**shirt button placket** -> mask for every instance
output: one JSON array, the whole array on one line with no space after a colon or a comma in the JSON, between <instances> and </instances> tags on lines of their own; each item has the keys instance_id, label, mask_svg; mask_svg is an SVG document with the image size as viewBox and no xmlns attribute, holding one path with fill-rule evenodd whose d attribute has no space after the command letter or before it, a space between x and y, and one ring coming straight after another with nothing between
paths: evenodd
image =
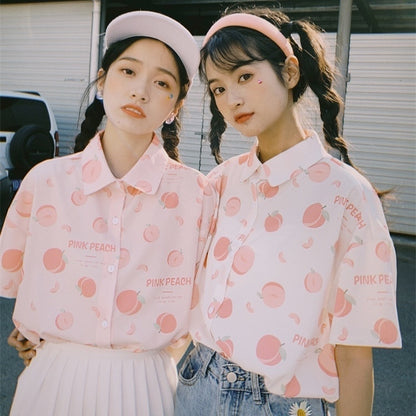
<instances>
[{"instance_id":1,"label":"shirt button placket","mask_svg":"<svg viewBox=\"0 0 416 416\"><path fill-rule=\"evenodd\" d=\"M116 248L108 252L107 263L105 267L106 272L106 276L101 283L100 296L99 300L102 313L99 324L97 327L97 340L100 345L111 345L111 317L113 313L115 293L118 275L118 257L120 256L121 242L121 218L124 205L125 193L123 188L119 186L112 188L111 200L109 201L110 207L108 214L108 223L109 225L106 243Z\"/></svg>"}]
</instances>

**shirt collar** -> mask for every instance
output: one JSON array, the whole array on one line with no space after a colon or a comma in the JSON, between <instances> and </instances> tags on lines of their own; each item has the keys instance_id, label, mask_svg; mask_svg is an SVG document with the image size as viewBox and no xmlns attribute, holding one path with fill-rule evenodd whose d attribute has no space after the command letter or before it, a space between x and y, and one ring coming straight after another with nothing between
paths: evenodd
<instances>
[{"instance_id":1,"label":"shirt collar","mask_svg":"<svg viewBox=\"0 0 416 416\"><path fill-rule=\"evenodd\" d=\"M316 132L312 131L307 138L303 140L299 143L262 164L257 157L257 144L253 145L249 153L240 156L239 162L243 165L241 177L241 181L245 181L252 176L256 176L260 180L267 179L271 186L277 186L289 180L291 175L297 170L305 170L317 162L325 156L329 156L322 144Z\"/></svg>"},{"instance_id":2,"label":"shirt collar","mask_svg":"<svg viewBox=\"0 0 416 416\"><path fill-rule=\"evenodd\" d=\"M124 182L126 186L130 186L135 188L141 192L151 195L156 193L161 181L167 165L169 161L169 157L160 142L157 136L154 134L152 141L146 151L132 168L120 181ZM87 195L96 192L114 182L119 181L112 173L108 166L101 144L101 133L98 133L89 143L82 153L82 180L84 187L84 193Z\"/></svg>"}]
</instances>

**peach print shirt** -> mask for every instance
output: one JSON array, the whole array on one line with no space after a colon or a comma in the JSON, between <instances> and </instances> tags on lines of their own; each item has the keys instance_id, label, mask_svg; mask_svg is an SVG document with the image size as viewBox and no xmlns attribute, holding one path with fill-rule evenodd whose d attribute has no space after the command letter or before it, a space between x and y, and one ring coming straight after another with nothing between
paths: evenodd
<instances>
[{"instance_id":1,"label":"peach print shirt","mask_svg":"<svg viewBox=\"0 0 416 416\"><path fill-rule=\"evenodd\" d=\"M206 239L214 207L214 195L202 174L170 159L156 136L136 165L119 181L109 171L98 134L83 152L40 163L26 176L9 210L0 239L0 295L6 297L17 297L13 319L20 332L37 344L40 338L55 342L67 341L109 348L124 348L136 351L163 348L187 332L194 276Z\"/></svg>"},{"instance_id":2,"label":"peach print shirt","mask_svg":"<svg viewBox=\"0 0 416 416\"><path fill-rule=\"evenodd\" d=\"M220 194L217 230L196 287L202 299L192 313L192 335L198 341L216 350L247 370L264 375L268 389L275 394L291 397L322 397L334 402L338 397L338 380L334 357L334 344L382 347L400 347L401 343L395 302L396 274L395 254L379 199L370 184L357 171L333 158L325 150L314 132L309 138L263 164L257 159L255 147L248 153L231 159L214 169L208 177Z\"/></svg>"}]
</instances>

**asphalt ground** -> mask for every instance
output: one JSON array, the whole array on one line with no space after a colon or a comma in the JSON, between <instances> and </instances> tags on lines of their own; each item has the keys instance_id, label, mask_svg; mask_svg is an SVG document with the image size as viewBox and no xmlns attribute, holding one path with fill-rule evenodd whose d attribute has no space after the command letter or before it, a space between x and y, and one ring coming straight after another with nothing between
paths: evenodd
<instances>
[{"instance_id":1,"label":"asphalt ground","mask_svg":"<svg viewBox=\"0 0 416 416\"><path fill-rule=\"evenodd\" d=\"M415 288L416 274L416 238L397 235L393 235L398 261L397 303L403 344L402 349L374 349L375 397L374 401L373 416L416 415L416 356L415 315L416 310L415 306L416 294ZM18 376L24 367L15 350L7 345L7 338L13 327L11 317L14 304L13 300L0 298L0 416L8 415Z\"/></svg>"}]
</instances>

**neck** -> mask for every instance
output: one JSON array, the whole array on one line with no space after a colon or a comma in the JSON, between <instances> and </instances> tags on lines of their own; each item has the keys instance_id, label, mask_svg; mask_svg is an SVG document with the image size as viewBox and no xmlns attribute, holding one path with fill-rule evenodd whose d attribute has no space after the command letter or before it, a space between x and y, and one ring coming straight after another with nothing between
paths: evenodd
<instances>
[{"instance_id":1,"label":"neck","mask_svg":"<svg viewBox=\"0 0 416 416\"><path fill-rule=\"evenodd\" d=\"M296 111L293 107L289 112L270 128L258 136L258 142L257 155L259 159L263 163L297 144L307 137L305 131L302 127Z\"/></svg>"},{"instance_id":2,"label":"neck","mask_svg":"<svg viewBox=\"0 0 416 416\"><path fill-rule=\"evenodd\" d=\"M111 127L110 123L107 123L102 139L102 144L104 153L109 167L111 171L116 178L121 178L127 174L145 152L152 141L153 133L147 134L142 136L130 135L119 130L115 133Z\"/></svg>"}]
</instances>

